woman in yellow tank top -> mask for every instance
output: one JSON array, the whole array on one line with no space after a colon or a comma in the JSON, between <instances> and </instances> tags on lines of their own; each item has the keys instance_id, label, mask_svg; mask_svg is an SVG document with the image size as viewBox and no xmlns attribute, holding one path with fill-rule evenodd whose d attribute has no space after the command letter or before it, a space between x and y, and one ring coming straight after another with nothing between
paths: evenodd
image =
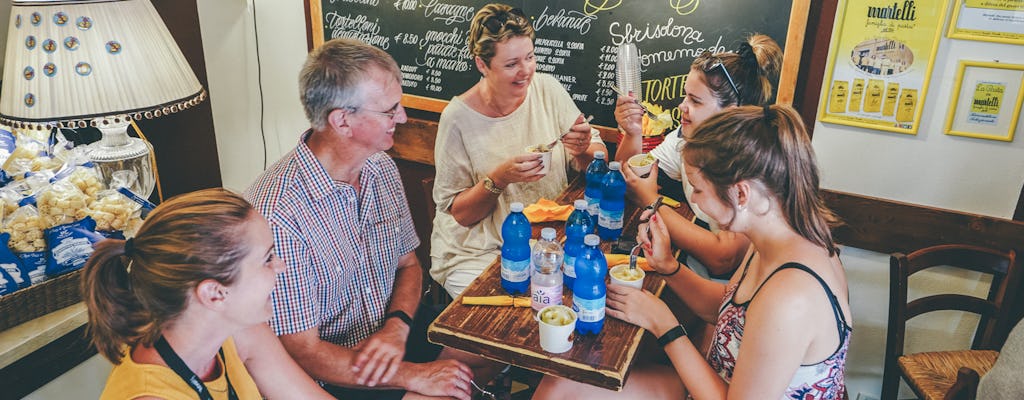
<instances>
[{"instance_id":1,"label":"woman in yellow tank top","mask_svg":"<svg viewBox=\"0 0 1024 400\"><path fill-rule=\"evenodd\" d=\"M89 313L89 329L92 341L100 353L116 365L100 399L194 399L331 398L291 359L266 323L272 313L270 294L284 265L273 253L273 240L267 221L237 194L221 189L209 189L174 197L153 210L134 238L125 241L109 239L99 243L84 270L82 290Z\"/></svg>"}]
</instances>

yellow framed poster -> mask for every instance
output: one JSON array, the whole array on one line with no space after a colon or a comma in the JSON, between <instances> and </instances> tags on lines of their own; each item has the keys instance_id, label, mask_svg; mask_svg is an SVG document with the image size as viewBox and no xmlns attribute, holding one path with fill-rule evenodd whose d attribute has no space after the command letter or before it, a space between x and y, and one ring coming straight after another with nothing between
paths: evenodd
<instances>
[{"instance_id":1,"label":"yellow framed poster","mask_svg":"<svg viewBox=\"0 0 1024 400\"><path fill-rule=\"evenodd\" d=\"M952 38L995 42L1011 44L1024 44L1024 0L956 0L947 35Z\"/></svg>"},{"instance_id":2,"label":"yellow framed poster","mask_svg":"<svg viewBox=\"0 0 1024 400\"><path fill-rule=\"evenodd\" d=\"M847 0L841 6L832 40L820 108L819 121L908 134L916 134L947 8L948 1L919 3L911 0L896 2L889 0Z\"/></svg>"},{"instance_id":3,"label":"yellow framed poster","mask_svg":"<svg viewBox=\"0 0 1024 400\"><path fill-rule=\"evenodd\" d=\"M1012 141L1024 100L1024 65L990 62L960 61L952 98L954 102L950 108L945 127L945 132L950 135L1005 141Z\"/></svg>"}]
</instances>

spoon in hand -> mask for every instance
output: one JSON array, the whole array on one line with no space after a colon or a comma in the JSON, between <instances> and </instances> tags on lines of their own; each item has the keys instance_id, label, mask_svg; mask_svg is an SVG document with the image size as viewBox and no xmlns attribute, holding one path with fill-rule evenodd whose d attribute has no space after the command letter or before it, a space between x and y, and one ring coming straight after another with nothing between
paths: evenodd
<instances>
[{"instance_id":1,"label":"spoon in hand","mask_svg":"<svg viewBox=\"0 0 1024 400\"><path fill-rule=\"evenodd\" d=\"M545 145L543 144L536 146L539 151L544 152L548 151L552 148L566 136L570 132L566 132L562 134L556 139L550 143ZM586 118L585 122L589 123L594 117L593 115Z\"/></svg>"},{"instance_id":2,"label":"spoon in hand","mask_svg":"<svg viewBox=\"0 0 1024 400\"><path fill-rule=\"evenodd\" d=\"M634 100L634 103L640 106L643 111L647 114L649 118L654 119L659 119L659 115L655 114L637 100ZM611 84L610 87L617 95L621 97L625 97L626 95L619 87L614 84Z\"/></svg>"}]
</instances>

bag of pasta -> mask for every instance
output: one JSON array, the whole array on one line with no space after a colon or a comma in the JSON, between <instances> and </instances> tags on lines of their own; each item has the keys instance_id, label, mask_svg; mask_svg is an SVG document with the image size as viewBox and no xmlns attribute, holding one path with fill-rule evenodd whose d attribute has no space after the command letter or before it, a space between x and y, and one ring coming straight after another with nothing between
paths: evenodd
<instances>
[{"instance_id":1,"label":"bag of pasta","mask_svg":"<svg viewBox=\"0 0 1024 400\"><path fill-rule=\"evenodd\" d=\"M44 280L44 272L41 268L38 272L38 277L31 276L33 271L29 271L23 264L19 258L7 247L11 235L7 233L0 233L0 243L4 244L0 248L0 269L9 274L19 288L24 288Z\"/></svg>"},{"instance_id":2,"label":"bag of pasta","mask_svg":"<svg viewBox=\"0 0 1024 400\"><path fill-rule=\"evenodd\" d=\"M67 224L76 221L80 212L88 206L90 198L73 183L66 179L55 181L47 190L42 191L36 198L36 206L47 227L52 227Z\"/></svg>"},{"instance_id":3,"label":"bag of pasta","mask_svg":"<svg viewBox=\"0 0 1024 400\"><path fill-rule=\"evenodd\" d=\"M84 153L76 148L68 152L68 158L61 170L57 172L51 180L51 182L66 179L72 183L81 191L85 194L90 197L90 202L96 198L97 194L105 188L100 175L95 166L85 155Z\"/></svg>"},{"instance_id":4,"label":"bag of pasta","mask_svg":"<svg viewBox=\"0 0 1024 400\"><path fill-rule=\"evenodd\" d=\"M96 221L96 231L109 238L118 238L123 239L125 230L129 232L128 238L133 236L134 228L141 224L141 212L142 206L117 190L103 190L97 197L82 213L81 217L89 216Z\"/></svg>"},{"instance_id":5,"label":"bag of pasta","mask_svg":"<svg viewBox=\"0 0 1024 400\"><path fill-rule=\"evenodd\" d=\"M32 205L25 205L16 210L4 219L2 229L4 233L10 234L10 238L7 244L10 250L19 258L33 280L41 279L47 263L47 246L44 236L45 225L36 208Z\"/></svg>"},{"instance_id":6,"label":"bag of pasta","mask_svg":"<svg viewBox=\"0 0 1024 400\"><path fill-rule=\"evenodd\" d=\"M50 247L49 252L49 261L46 267L46 275L51 277L80 269L86 262L94 250L94 245L106 238L95 231L96 224L92 218L86 217L80 220L46 229L44 233L46 240Z\"/></svg>"}]
</instances>

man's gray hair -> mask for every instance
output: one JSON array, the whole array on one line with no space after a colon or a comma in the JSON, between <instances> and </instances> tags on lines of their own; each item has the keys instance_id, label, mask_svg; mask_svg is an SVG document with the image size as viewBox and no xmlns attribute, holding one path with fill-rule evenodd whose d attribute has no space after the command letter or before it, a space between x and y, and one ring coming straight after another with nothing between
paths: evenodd
<instances>
[{"instance_id":1,"label":"man's gray hair","mask_svg":"<svg viewBox=\"0 0 1024 400\"><path fill-rule=\"evenodd\" d=\"M366 94L359 91L359 84L366 80L368 74L374 67L393 74L397 81L401 82L401 75L397 64L389 54L378 48L355 39L338 38L330 40L311 52L303 66L299 76L300 98L307 117L314 130L324 130L328 124L327 117L336 108L359 107L364 102Z\"/></svg>"}]
</instances>

